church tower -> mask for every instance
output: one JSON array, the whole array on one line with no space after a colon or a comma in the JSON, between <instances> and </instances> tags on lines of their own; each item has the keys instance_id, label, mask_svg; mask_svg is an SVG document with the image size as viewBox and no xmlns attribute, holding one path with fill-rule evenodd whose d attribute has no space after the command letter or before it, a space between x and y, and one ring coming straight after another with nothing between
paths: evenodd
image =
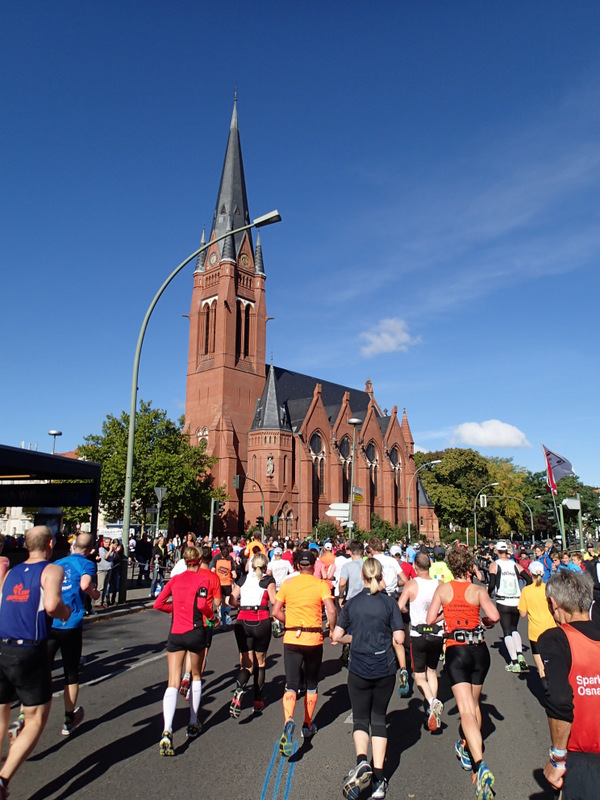
<instances>
[{"instance_id":1,"label":"church tower","mask_svg":"<svg viewBox=\"0 0 600 800\"><path fill-rule=\"evenodd\" d=\"M212 471L214 487L225 486L227 492L232 493L233 475L246 473L248 433L253 421L256 404L264 389L266 373L265 359L266 331L265 277L259 233L255 249L250 229L210 245L198 258L195 269L190 318L189 354L186 390L186 430L193 445L205 441L208 453L219 458ZM209 242L250 222L235 100L228 141ZM237 514L238 504L233 500L230 510Z\"/></svg>"}]
</instances>

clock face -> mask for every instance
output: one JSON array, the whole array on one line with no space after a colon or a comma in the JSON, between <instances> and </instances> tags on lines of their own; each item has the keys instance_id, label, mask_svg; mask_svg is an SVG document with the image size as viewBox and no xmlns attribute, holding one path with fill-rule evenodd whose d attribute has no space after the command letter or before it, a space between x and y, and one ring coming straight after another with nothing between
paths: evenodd
<instances>
[{"instance_id":1,"label":"clock face","mask_svg":"<svg viewBox=\"0 0 600 800\"><path fill-rule=\"evenodd\" d=\"M218 256L216 252L214 252L210 255L209 260L209 264L210 266L214 266L217 262L218 258Z\"/></svg>"},{"instance_id":2,"label":"clock face","mask_svg":"<svg viewBox=\"0 0 600 800\"><path fill-rule=\"evenodd\" d=\"M243 267L248 267L249 263L249 258L247 254L242 254L240 258L240 262Z\"/></svg>"}]
</instances>

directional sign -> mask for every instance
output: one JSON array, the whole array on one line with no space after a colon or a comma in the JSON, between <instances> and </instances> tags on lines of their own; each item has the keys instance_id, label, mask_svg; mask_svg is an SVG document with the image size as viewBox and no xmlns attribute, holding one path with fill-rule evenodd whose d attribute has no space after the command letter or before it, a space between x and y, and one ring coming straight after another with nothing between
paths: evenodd
<instances>
[{"instance_id":1,"label":"directional sign","mask_svg":"<svg viewBox=\"0 0 600 800\"><path fill-rule=\"evenodd\" d=\"M328 506L330 510L345 511L349 511L349 503L332 503Z\"/></svg>"},{"instance_id":2,"label":"directional sign","mask_svg":"<svg viewBox=\"0 0 600 800\"><path fill-rule=\"evenodd\" d=\"M354 494L353 497L353 502L357 503L361 503L364 502L364 497L360 494Z\"/></svg>"},{"instance_id":3,"label":"directional sign","mask_svg":"<svg viewBox=\"0 0 600 800\"><path fill-rule=\"evenodd\" d=\"M325 512L326 516L333 517L339 520L347 520L349 515L349 511L345 512L338 510L332 510L330 509Z\"/></svg>"},{"instance_id":4,"label":"directional sign","mask_svg":"<svg viewBox=\"0 0 600 800\"><path fill-rule=\"evenodd\" d=\"M362 489L362 488L357 487L353 487L353 490L354 494L363 495L364 493Z\"/></svg>"}]
</instances>

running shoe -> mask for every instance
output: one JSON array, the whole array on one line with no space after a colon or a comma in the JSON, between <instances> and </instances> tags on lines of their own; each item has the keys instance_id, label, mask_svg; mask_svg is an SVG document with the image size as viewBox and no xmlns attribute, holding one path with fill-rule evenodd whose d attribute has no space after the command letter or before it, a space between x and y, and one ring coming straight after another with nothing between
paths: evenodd
<instances>
[{"instance_id":1,"label":"running shoe","mask_svg":"<svg viewBox=\"0 0 600 800\"><path fill-rule=\"evenodd\" d=\"M22 730L24 726L24 714L20 713L16 720L12 723L10 725L8 729L8 736L11 743L16 739Z\"/></svg>"},{"instance_id":2,"label":"running shoe","mask_svg":"<svg viewBox=\"0 0 600 800\"><path fill-rule=\"evenodd\" d=\"M186 672L183 676L180 685L179 690L179 694L185 696L189 689L191 681L191 674Z\"/></svg>"},{"instance_id":3,"label":"running shoe","mask_svg":"<svg viewBox=\"0 0 600 800\"><path fill-rule=\"evenodd\" d=\"M464 739L459 739L455 744L454 750L457 757L463 770L468 771L472 771L472 763L470 755L466 748L466 743Z\"/></svg>"},{"instance_id":4,"label":"running shoe","mask_svg":"<svg viewBox=\"0 0 600 800\"><path fill-rule=\"evenodd\" d=\"M371 800L385 800L386 795L388 787L388 782L386 778L383 778L382 780L375 783L373 791L371 795Z\"/></svg>"},{"instance_id":5,"label":"running shoe","mask_svg":"<svg viewBox=\"0 0 600 800\"><path fill-rule=\"evenodd\" d=\"M163 731L159 746L160 751L160 755L165 756L174 756L175 754L173 747L172 735L171 731L167 730Z\"/></svg>"},{"instance_id":6,"label":"running shoe","mask_svg":"<svg viewBox=\"0 0 600 800\"><path fill-rule=\"evenodd\" d=\"M370 764L366 761L362 761L351 769L343 785L343 796L349 800L358 800L362 788L369 784L372 778L372 769Z\"/></svg>"},{"instance_id":7,"label":"running shoe","mask_svg":"<svg viewBox=\"0 0 600 800\"><path fill-rule=\"evenodd\" d=\"M237 688L234 693L230 706L230 716L233 718L239 718L241 711L241 703L244 692L243 688Z\"/></svg>"},{"instance_id":8,"label":"running shoe","mask_svg":"<svg viewBox=\"0 0 600 800\"><path fill-rule=\"evenodd\" d=\"M258 714L262 713L262 712L265 707L265 701L259 698L254 701L253 706L254 713Z\"/></svg>"},{"instance_id":9,"label":"running shoe","mask_svg":"<svg viewBox=\"0 0 600 800\"><path fill-rule=\"evenodd\" d=\"M432 732L437 731L441 726L441 714L444 708L443 704L439 699L435 698L432 702L429 713L428 722L428 729Z\"/></svg>"},{"instance_id":10,"label":"running shoe","mask_svg":"<svg viewBox=\"0 0 600 800\"><path fill-rule=\"evenodd\" d=\"M186 737L190 739L196 738L200 735L201 729L201 724L194 724L190 723L187 727L186 732Z\"/></svg>"},{"instance_id":11,"label":"running shoe","mask_svg":"<svg viewBox=\"0 0 600 800\"><path fill-rule=\"evenodd\" d=\"M400 669L400 684L398 689L398 693L401 697L409 695L409 680L408 671L405 669Z\"/></svg>"},{"instance_id":12,"label":"running shoe","mask_svg":"<svg viewBox=\"0 0 600 800\"><path fill-rule=\"evenodd\" d=\"M4 779L0 778L0 800L5 800L9 797L7 782L6 784Z\"/></svg>"},{"instance_id":13,"label":"running shoe","mask_svg":"<svg viewBox=\"0 0 600 800\"><path fill-rule=\"evenodd\" d=\"M279 752L284 757L288 757L292 755L293 749L293 737L295 726L294 722L290 719L285 724L279 743Z\"/></svg>"},{"instance_id":14,"label":"running shoe","mask_svg":"<svg viewBox=\"0 0 600 800\"><path fill-rule=\"evenodd\" d=\"M517 663L519 667L522 672L528 671L529 668L527 663L523 655L519 654L517 659Z\"/></svg>"},{"instance_id":15,"label":"running shoe","mask_svg":"<svg viewBox=\"0 0 600 800\"><path fill-rule=\"evenodd\" d=\"M494 776L486 764L482 761L476 775L473 776L473 781L476 787L476 800L492 800L494 795L493 786L495 782Z\"/></svg>"},{"instance_id":16,"label":"running shoe","mask_svg":"<svg viewBox=\"0 0 600 800\"><path fill-rule=\"evenodd\" d=\"M346 666L347 666L349 662L350 650L350 645L348 644L343 644L342 649L341 657L342 663Z\"/></svg>"},{"instance_id":17,"label":"running shoe","mask_svg":"<svg viewBox=\"0 0 600 800\"><path fill-rule=\"evenodd\" d=\"M80 724L84 717L84 711L83 707L77 707L72 714L66 715L62 731L62 736L69 736L79 724Z\"/></svg>"},{"instance_id":18,"label":"running shoe","mask_svg":"<svg viewBox=\"0 0 600 800\"><path fill-rule=\"evenodd\" d=\"M515 673L519 673L522 671L520 665L516 663L511 662L505 666L505 670L508 672Z\"/></svg>"},{"instance_id":19,"label":"running shoe","mask_svg":"<svg viewBox=\"0 0 600 800\"><path fill-rule=\"evenodd\" d=\"M309 725L303 724L301 731L301 735L303 739L308 740L312 738L318 731L317 727L313 722Z\"/></svg>"}]
</instances>

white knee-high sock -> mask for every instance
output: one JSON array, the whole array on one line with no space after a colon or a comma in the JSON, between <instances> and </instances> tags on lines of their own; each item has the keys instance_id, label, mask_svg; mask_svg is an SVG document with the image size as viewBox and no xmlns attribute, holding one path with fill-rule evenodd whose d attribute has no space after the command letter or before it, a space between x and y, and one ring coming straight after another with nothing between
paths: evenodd
<instances>
[{"instance_id":1,"label":"white knee-high sock","mask_svg":"<svg viewBox=\"0 0 600 800\"><path fill-rule=\"evenodd\" d=\"M198 681L192 681L190 695L190 724L197 724L197 715L200 707L202 686L202 680Z\"/></svg>"},{"instance_id":2,"label":"white knee-high sock","mask_svg":"<svg viewBox=\"0 0 600 800\"><path fill-rule=\"evenodd\" d=\"M512 637L517 654L522 654L522 640L520 635L518 631L514 631L512 634Z\"/></svg>"},{"instance_id":3,"label":"white knee-high sock","mask_svg":"<svg viewBox=\"0 0 600 800\"><path fill-rule=\"evenodd\" d=\"M511 661L516 661L517 653L514 640L513 639L513 634L504 637L504 642L510 657Z\"/></svg>"},{"instance_id":4,"label":"white knee-high sock","mask_svg":"<svg viewBox=\"0 0 600 800\"><path fill-rule=\"evenodd\" d=\"M165 730L172 731L172 725L177 703L178 690L177 687L167 687L163 697L163 729Z\"/></svg>"}]
</instances>

